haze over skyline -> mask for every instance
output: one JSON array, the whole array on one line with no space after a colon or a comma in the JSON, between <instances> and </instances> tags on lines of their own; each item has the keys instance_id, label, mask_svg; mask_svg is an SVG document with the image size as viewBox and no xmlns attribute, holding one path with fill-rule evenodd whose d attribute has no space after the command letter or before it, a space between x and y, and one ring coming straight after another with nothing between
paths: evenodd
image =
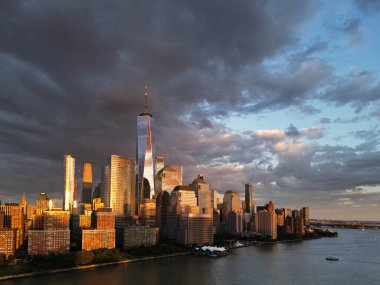
<instances>
[{"instance_id":1,"label":"haze over skyline","mask_svg":"<svg viewBox=\"0 0 380 285\"><path fill-rule=\"evenodd\" d=\"M167 163L184 165L184 184L190 183L201 172L209 184L221 193L231 188L244 194L244 183L253 182L256 204L261 205L272 199L278 206L293 208L310 205L312 218L380 220L380 156L379 145L380 93L378 52L380 45L377 29L380 25L380 4L376 1L206 1L155 1L120 1L100 2L54 1L0 1L0 201L20 201L22 192L26 193L28 200L34 200L41 191L53 198L62 200L63 184L62 154L70 154L76 158L78 169L85 162L94 163L94 185L100 178L100 167L105 164L110 154L118 154L135 159L136 117L144 108L144 86L148 84L150 90L149 107L154 119L156 155L164 155Z\"/></svg>"}]
</instances>

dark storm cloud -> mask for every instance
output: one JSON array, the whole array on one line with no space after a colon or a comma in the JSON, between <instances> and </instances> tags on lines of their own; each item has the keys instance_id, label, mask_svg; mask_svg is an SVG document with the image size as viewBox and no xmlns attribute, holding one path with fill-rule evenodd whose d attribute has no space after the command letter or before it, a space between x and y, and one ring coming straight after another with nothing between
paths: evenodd
<instances>
[{"instance_id":1,"label":"dark storm cloud","mask_svg":"<svg viewBox=\"0 0 380 285\"><path fill-rule=\"evenodd\" d=\"M206 1L114 1L110 2L44 1L0 1L0 169L3 174L0 183L0 190L3 200L19 197L21 192L34 193L42 192L53 193L57 199L61 196L62 172L61 158L64 153L70 153L77 158L77 166L86 161L94 163L96 176L111 152L135 158L135 141L136 117L143 109L143 87L148 84L151 92L149 104L155 120L157 153L165 156L169 163L185 165L185 183L192 181L198 172L205 172L208 181L218 189L235 188L242 191L244 183L249 181L260 182L262 189L298 190L302 189L318 191L336 190L379 183L376 175L378 154L368 140L364 141L361 150L351 148L322 146L302 140L321 138L325 130L321 128L296 129L300 136L289 139L289 130L265 130L240 134L235 133L217 120L232 115L295 107L308 114L319 111L306 100L316 98L319 88L336 79L323 98L326 102L340 105L351 104L358 108L376 100L377 88L370 75L353 74L352 78L335 78L333 67L323 60L315 58L314 54L327 48L327 43L316 41L297 54L291 54L283 66L274 68L263 63L265 59L281 54L299 42L297 29L317 11L317 2L297 1Z\"/></svg>"},{"instance_id":2,"label":"dark storm cloud","mask_svg":"<svg viewBox=\"0 0 380 285\"><path fill-rule=\"evenodd\" d=\"M40 1L17 2L13 1L0 1L0 112L1 152L5 154L2 159L3 168L11 158L18 163L16 172L27 173L29 168L46 169L46 180L52 182L55 176L45 168L46 161L53 163L52 171L60 170L59 164L63 153L70 153L78 159L78 164L84 161L94 162L98 167L104 163L109 154L116 153L134 157L135 143L135 117L142 110L142 87L148 84L152 92L150 104L156 120L158 151L185 164L195 164L192 146L180 153L176 152L166 129L174 128L170 135L180 137L188 131L189 126L209 129L213 127L212 116L226 116L249 100L241 93L245 86L242 81L246 76L246 70L297 42L296 29L302 22L311 17L317 8L317 4L296 0L291 3L252 1L217 1L205 2L183 1L114 1L110 2ZM34 193L42 191L60 193L60 183L51 183L53 189L47 189L46 181L34 181L25 187L28 176L16 180L11 174L1 180L1 192L13 197L24 191ZM209 154L217 156L228 150L221 145ZM195 111L201 106L201 112Z\"/></svg>"}]
</instances>

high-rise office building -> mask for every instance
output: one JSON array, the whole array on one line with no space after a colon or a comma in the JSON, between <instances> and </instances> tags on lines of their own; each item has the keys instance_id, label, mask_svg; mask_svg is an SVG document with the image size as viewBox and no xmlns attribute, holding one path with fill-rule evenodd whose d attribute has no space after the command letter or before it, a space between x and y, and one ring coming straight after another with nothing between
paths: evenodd
<instances>
[{"instance_id":1,"label":"high-rise office building","mask_svg":"<svg viewBox=\"0 0 380 285\"><path fill-rule=\"evenodd\" d=\"M231 190L227 190L224 194L223 200L222 215L222 219L223 221L227 221L228 219L228 214L233 211L238 211L241 209L240 205L241 205L239 193L235 191Z\"/></svg>"},{"instance_id":2,"label":"high-rise office building","mask_svg":"<svg viewBox=\"0 0 380 285\"><path fill-rule=\"evenodd\" d=\"M4 211L3 213L0 209L0 229L3 229L4 227Z\"/></svg>"},{"instance_id":3,"label":"high-rise office building","mask_svg":"<svg viewBox=\"0 0 380 285\"><path fill-rule=\"evenodd\" d=\"M22 206L24 216L26 217L27 209L27 204L28 206L25 193L24 194L23 192L21 201L20 204L21 208Z\"/></svg>"},{"instance_id":4,"label":"high-rise office building","mask_svg":"<svg viewBox=\"0 0 380 285\"><path fill-rule=\"evenodd\" d=\"M44 193L40 193L38 199L36 201L36 206L39 211L40 214L42 214L42 212L48 210L49 208L49 200L46 194Z\"/></svg>"},{"instance_id":5,"label":"high-rise office building","mask_svg":"<svg viewBox=\"0 0 380 285\"><path fill-rule=\"evenodd\" d=\"M199 174L198 174L197 178L192 182L192 188L197 196L197 200L200 211L200 214L207 214L212 215L213 211L213 207L211 193L209 185L205 182L203 175Z\"/></svg>"},{"instance_id":6,"label":"high-rise office building","mask_svg":"<svg viewBox=\"0 0 380 285\"><path fill-rule=\"evenodd\" d=\"M102 167L101 174L101 190L100 197L99 197L106 207L110 207L110 165L105 165L107 166Z\"/></svg>"},{"instance_id":7,"label":"high-rise office building","mask_svg":"<svg viewBox=\"0 0 380 285\"><path fill-rule=\"evenodd\" d=\"M165 167L165 160L163 156L157 156L155 157L156 165L156 171L155 175L157 175L157 173Z\"/></svg>"},{"instance_id":8,"label":"high-rise office building","mask_svg":"<svg viewBox=\"0 0 380 285\"><path fill-rule=\"evenodd\" d=\"M70 155L64 155L64 185L63 206L63 210L67 211L72 209L74 202L74 197L75 193L74 192L76 187L75 184L76 184L75 177L75 158L74 158Z\"/></svg>"},{"instance_id":9,"label":"high-rise office building","mask_svg":"<svg viewBox=\"0 0 380 285\"><path fill-rule=\"evenodd\" d=\"M170 194L176 186L181 185L182 185L182 176L183 170L182 166L178 165L173 165L165 167L164 168L160 170L156 176L157 193L161 192L166 191Z\"/></svg>"},{"instance_id":10,"label":"high-rise office building","mask_svg":"<svg viewBox=\"0 0 380 285\"><path fill-rule=\"evenodd\" d=\"M144 199L150 199L155 198L155 184L156 166L154 142L152 134L152 130L153 120L152 115L149 113L147 99L148 101L148 92L146 87L145 89L144 112L140 114L137 118L137 150L136 154L137 170L137 185L136 189L137 191L136 195L137 201L137 211L140 211L140 204L143 203Z\"/></svg>"},{"instance_id":11,"label":"high-rise office building","mask_svg":"<svg viewBox=\"0 0 380 285\"><path fill-rule=\"evenodd\" d=\"M247 183L246 185L245 183L245 211L250 214L251 218L254 213L254 208L253 191L253 186L251 183Z\"/></svg>"},{"instance_id":12,"label":"high-rise office building","mask_svg":"<svg viewBox=\"0 0 380 285\"><path fill-rule=\"evenodd\" d=\"M93 198L101 198L101 183L98 183L97 187L96 185L94 190L93 192L92 197Z\"/></svg>"},{"instance_id":13,"label":"high-rise office building","mask_svg":"<svg viewBox=\"0 0 380 285\"><path fill-rule=\"evenodd\" d=\"M302 213L303 223L304 221L304 226L309 226L310 222L309 213L309 207L303 207L301 213Z\"/></svg>"},{"instance_id":14,"label":"high-rise office building","mask_svg":"<svg viewBox=\"0 0 380 285\"><path fill-rule=\"evenodd\" d=\"M274 211L272 212L267 210L263 210L261 211L257 211L255 214L255 224L256 232L262 236L266 238L275 239L277 239L277 219L276 215Z\"/></svg>"},{"instance_id":15,"label":"high-rise office building","mask_svg":"<svg viewBox=\"0 0 380 285\"><path fill-rule=\"evenodd\" d=\"M109 207L111 207L116 216L134 216L135 210L135 162L132 160L121 156L115 155L111 155L109 163L110 167L109 174Z\"/></svg>"},{"instance_id":16,"label":"high-rise office building","mask_svg":"<svg viewBox=\"0 0 380 285\"><path fill-rule=\"evenodd\" d=\"M213 218L212 214L199 214L199 207L197 204L197 198L193 189L189 186L183 186L181 185L174 188L170 196L169 206L167 208L166 225L163 229L164 236L181 244L212 244L213 240Z\"/></svg>"},{"instance_id":17,"label":"high-rise office building","mask_svg":"<svg viewBox=\"0 0 380 285\"><path fill-rule=\"evenodd\" d=\"M16 240L15 247L16 251L20 246L22 246L24 242L24 230L25 222L24 224L25 219L23 209L18 203L5 203L4 205L0 205L0 212L3 212L3 226L6 228L15 229L17 230L16 235Z\"/></svg>"},{"instance_id":18,"label":"high-rise office building","mask_svg":"<svg viewBox=\"0 0 380 285\"><path fill-rule=\"evenodd\" d=\"M82 200L81 198L82 203L91 203L92 201L92 164L88 163L84 163L83 173L82 184Z\"/></svg>"}]
</instances>

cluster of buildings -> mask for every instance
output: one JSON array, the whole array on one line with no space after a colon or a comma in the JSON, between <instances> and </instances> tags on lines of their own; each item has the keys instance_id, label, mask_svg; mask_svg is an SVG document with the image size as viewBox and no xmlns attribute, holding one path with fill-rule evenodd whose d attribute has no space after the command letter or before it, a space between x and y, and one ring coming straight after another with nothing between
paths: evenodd
<instances>
[{"instance_id":1,"label":"cluster of buildings","mask_svg":"<svg viewBox=\"0 0 380 285\"><path fill-rule=\"evenodd\" d=\"M255 234L266 238L275 239L279 236L294 235L303 235L305 227L309 222L309 210L305 207L300 210L276 209L271 201L265 206L255 206L252 184L245 184L245 199L241 202L239 193L232 190L225 191L223 198L210 186L201 174L190 184L183 184L183 168L179 165L165 165L164 157L156 156L152 134L153 118L148 109L147 98L149 93L145 90L144 111L137 118L137 139L136 160L118 155L111 155L107 164L101 168L101 182L93 185L92 165L85 162L81 168L82 175L78 180L76 160L70 155L64 155L63 163L64 182L62 207L57 209L44 193L40 194L34 205L28 204L24 193L20 203L7 203L0 206L0 253L11 256L26 242L28 255L40 255L52 253L65 253L74 248L88 251L103 248L111 249L116 247L125 248L142 245L154 245L160 240L186 245L193 244L213 244L214 233L223 233L234 235Z\"/></svg>"}]
</instances>

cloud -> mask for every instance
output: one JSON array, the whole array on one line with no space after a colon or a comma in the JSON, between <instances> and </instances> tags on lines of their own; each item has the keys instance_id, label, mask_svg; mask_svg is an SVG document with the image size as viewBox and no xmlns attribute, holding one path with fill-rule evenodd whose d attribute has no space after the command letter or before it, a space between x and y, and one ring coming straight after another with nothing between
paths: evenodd
<instances>
[{"instance_id":1,"label":"cloud","mask_svg":"<svg viewBox=\"0 0 380 285\"><path fill-rule=\"evenodd\" d=\"M378 83L374 74L356 69L344 77L338 76L332 64L319 55L330 47L327 41L317 38L309 44L301 44L302 34L299 29L321 10L321 3L296 0L284 3L276 1L218 1L204 2L163 0L154 2L148 1L124 2L30 1L26 2L4 1L0 3L0 133L0 169L4 175L0 182L1 200L17 200L24 191L31 200L40 192L46 192L57 198L62 197L62 154L70 153L77 158L77 168L84 162L94 163L95 181L99 180L99 168L105 164L109 155L114 153L135 158L136 116L143 110L143 89L146 84L150 87L149 108L153 115L157 154L165 155L168 164L183 164L185 168L185 181L191 182L198 172L204 172L208 182L222 191L232 188L242 191L244 183L253 181L260 196L265 198L275 195L281 203L289 197L300 203L312 191L325 194L378 183L378 154L375 143L365 138L360 146L354 147L319 145L316 140L325 134L324 128L297 121L286 130L252 126L257 129L240 134L228 128L224 123L231 115L241 116L285 109L300 110L303 114L314 115L321 111L315 102L353 106L358 112L370 104L378 102ZM362 22L353 20L341 26L346 30L360 29Z\"/></svg>"},{"instance_id":2,"label":"cloud","mask_svg":"<svg viewBox=\"0 0 380 285\"><path fill-rule=\"evenodd\" d=\"M326 89L323 94L322 99L327 102L335 103L336 106L342 106L347 104L352 106L358 112L371 103L379 101L380 99L379 95L380 91L380 85L373 73L366 71L361 71L356 68L353 68L348 76L344 78L337 78L336 81L329 85Z\"/></svg>"},{"instance_id":3,"label":"cloud","mask_svg":"<svg viewBox=\"0 0 380 285\"><path fill-rule=\"evenodd\" d=\"M289 137L296 137L300 136L300 132L298 130L292 123L287 129L285 132L285 134Z\"/></svg>"},{"instance_id":4,"label":"cloud","mask_svg":"<svg viewBox=\"0 0 380 285\"><path fill-rule=\"evenodd\" d=\"M376 0L356 0L355 2L357 3L358 7L362 9L364 12L369 13L375 13L380 12L380 3Z\"/></svg>"}]
</instances>

